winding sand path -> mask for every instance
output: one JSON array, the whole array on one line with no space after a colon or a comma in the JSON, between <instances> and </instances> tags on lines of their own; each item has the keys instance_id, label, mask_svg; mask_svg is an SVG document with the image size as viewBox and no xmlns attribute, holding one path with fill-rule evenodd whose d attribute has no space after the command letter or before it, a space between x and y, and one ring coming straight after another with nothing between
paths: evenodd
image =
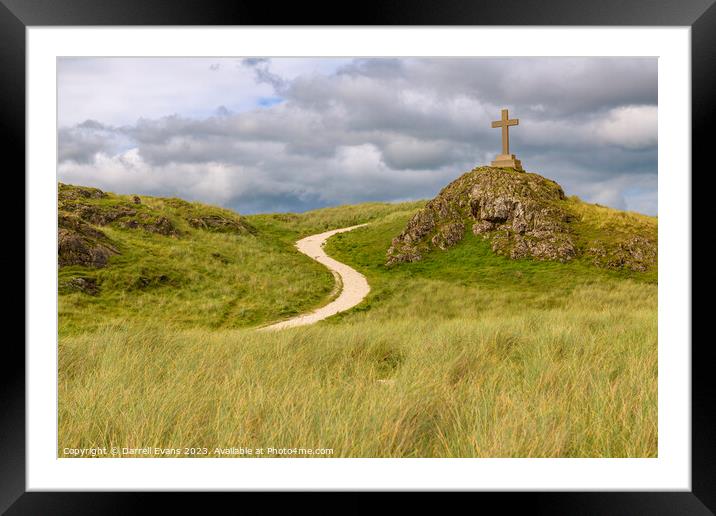
<instances>
[{"instance_id":1,"label":"winding sand path","mask_svg":"<svg viewBox=\"0 0 716 516\"><path fill-rule=\"evenodd\" d=\"M298 250L327 267L334 275L341 291L338 297L328 304L311 312L260 328L261 331L270 331L311 324L327 318L340 312L347 310L360 303L366 296L370 290L367 280L363 275L354 269L330 257L324 252L323 247L327 239L336 234L349 231L367 225L361 224L353 226L329 231L304 238L295 243Z\"/></svg>"}]
</instances>

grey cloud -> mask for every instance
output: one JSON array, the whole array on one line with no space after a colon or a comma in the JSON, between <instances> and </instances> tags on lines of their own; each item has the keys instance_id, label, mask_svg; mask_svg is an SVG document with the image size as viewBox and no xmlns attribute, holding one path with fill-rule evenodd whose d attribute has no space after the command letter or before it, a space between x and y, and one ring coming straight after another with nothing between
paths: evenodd
<instances>
[{"instance_id":1,"label":"grey cloud","mask_svg":"<svg viewBox=\"0 0 716 516\"><path fill-rule=\"evenodd\" d=\"M223 105L220 105L215 111L215 115L219 117L228 116L232 115L233 113L232 111L227 108Z\"/></svg>"},{"instance_id":2,"label":"grey cloud","mask_svg":"<svg viewBox=\"0 0 716 516\"><path fill-rule=\"evenodd\" d=\"M288 83L283 78L276 74L272 73L269 69L270 63L270 59L264 58L246 58L242 60L242 65L246 66L254 70L256 81L259 83L264 83L273 87L275 91L280 92L284 91Z\"/></svg>"},{"instance_id":3,"label":"grey cloud","mask_svg":"<svg viewBox=\"0 0 716 516\"><path fill-rule=\"evenodd\" d=\"M538 118L550 119L573 115L583 115L606 110L620 105L639 104L657 104L657 60L653 58L556 58L419 58L402 60L378 59L346 66L341 72L347 75L376 78L395 87L406 86L411 88L432 90L446 96L467 95L491 104L511 105Z\"/></svg>"},{"instance_id":4,"label":"grey cloud","mask_svg":"<svg viewBox=\"0 0 716 516\"><path fill-rule=\"evenodd\" d=\"M384 162L391 168L398 170L404 169L427 170L438 168L445 165L467 160L474 151L469 145L442 140L425 141L427 140L393 138L384 143L381 149Z\"/></svg>"},{"instance_id":5,"label":"grey cloud","mask_svg":"<svg viewBox=\"0 0 716 516\"><path fill-rule=\"evenodd\" d=\"M79 129L102 130L106 130L110 128L106 126L97 121L88 119L81 123L76 126Z\"/></svg>"},{"instance_id":6,"label":"grey cloud","mask_svg":"<svg viewBox=\"0 0 716 516\"><path fill-rule=\"evenodd\" d=\"M269 62L269 58L245 58L241 60L241 64L245 66L252 67L254 67L261 64L265 64Z\"/></svg>"},{"instance_id":7,"label":"grey cloud","mask_svg":"<svg viewBox=\"0 0 716 516\"><path fill-rule=\"evenodd\" d=\"M500 133L489 126L505 105L522 122L511 130L512 149L527 168L559 181L569 193L622 207L656 210L656 59L611 58L437 59L358 59L331 75L301 75L289 81L271 72L271 60L259 58L240 61L255 72L257 81L269 83L285 101L271 107L235 113L220 106L212 117L194 118L178 115L156 119L140 119L136 124L112 128L93 121L60 130L60 162L78 163L61 167L62 173L96 181L89 166L97 153L105 153L113 184L137 191L122 182L120 153L134 147L137 151L130 156L156 180L143 185L157 194L174 189L171 194L189 196L205 191L205 200L226 205L243 212L299 210L339 203L431 197L451 179L476 165L488 162L499 150ZM215 187L204 183L202 170L221 179Z\"/></svg>"},{"instance_id":8,"label":"grey cloud","mask_svg":"<svg viewBox=\"0 0 716 516\"><path fill-rule=\"evenodd\" d=\"M336 75L349 75L379 77L385 79L394 79L402 77L405 69L406 60L398 58L360 58L354 60L337 70Z\"/></svg>"},{"instance_id":9,"label":"grey cloud","mask_svg":"<svg viewBox=\"0 0 716 516\"><path fill-rule=\"evenodd\" d=\"M114 128L106 126L94 120L87 120L71 128L59 128L58 135L59 161L74 161L80 163L90 163L97 152L111 153L121 148L122 135Z\"/></svg>"}]
</instances>

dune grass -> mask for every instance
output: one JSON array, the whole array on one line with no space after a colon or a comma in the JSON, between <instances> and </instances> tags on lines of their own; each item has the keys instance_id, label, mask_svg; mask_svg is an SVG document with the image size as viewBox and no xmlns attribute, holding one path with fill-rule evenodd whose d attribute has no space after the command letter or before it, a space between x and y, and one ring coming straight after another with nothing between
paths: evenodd
<instances>
[{"instance_id":1,"label":"dune grass","mask_svg":"<svg viewBox=\"0 0 716 516\"><path fill-rule=\"evenodd\" d=\"M177 322L159 308L149 316L121 323L109 318L61 336L59 343L59 456L68 456L64 448L111 447L150 448L150 456L162 456L161 448L206 447L206 456L222 456L219 449L230 447L330 449L332 457L654 457L657 453L657 288L654 274L606 271L578 261L567 264L507 259L494 255L484 241L471 235L450 251L432 254L420 262L388 268L384 265L387 246L420 204L337 207L305 214L259 215L246 219L290 255L290 243L300 236L371 220L370 226L332 237L326 252L365 273L373 289L367 299L354 309L312 326L267 333L235 325L212 325L184 316ZM252 257L247 249L244 264L269 257ZM264 295L257 287L249 297ZM83 313L94 313L91 304Z\"/></svg>"},{"instance_id":2,"label":"dune grass","mask_svg":"<svg viewBox=\"0 0 716 516\"><path fill-rule=\"evenodd\" d=\"M327 302L334 290L333 275L321 265L295 250L294 242L302 236L373 219L396 210L417 206L421 203L409 203L399 208L386 202L322 209L300 214L261 215L241 218L257 228L255 234L217 233L194 228L187 224L185 217L232 213L215 207L173 199L142 197L141 209L152 209L168 217L183 234L179 238L150 233L140 230L105 226L99 227L121 249L121 254L111 257L109 267L100 269L72 266L60 268L59 335L79 334L110 324L141 324L159 321L174 327L187 328L201 327L213 329L247 327L287 318ZM62 285L73 277L94 278L102 287L97 296L63 290ZM92 205L110 205L128 201L131 197L111 194L109 198L90 201Z\"/></svg>"},{"instance_id":3,"label":"dune grass","mask_svg":"<svg viewBox=\"0 0 716 516\"><path fill-rule=\"evenodd\" d=\"M217 456L216 447L331 448L334 456L383 457L645 457L656 455L656 297L636 283L578 287L556 307L542 308L537 298L525 307L498 290L419 281L407 288L384 310L367 310L337 324L327 324L268 334L245 330L168 330L158 327L107 328L95 333L60 341L59 448L101 446L169 448L188 446L206 447L210 456Z\"/></svg>"}]
</instances>

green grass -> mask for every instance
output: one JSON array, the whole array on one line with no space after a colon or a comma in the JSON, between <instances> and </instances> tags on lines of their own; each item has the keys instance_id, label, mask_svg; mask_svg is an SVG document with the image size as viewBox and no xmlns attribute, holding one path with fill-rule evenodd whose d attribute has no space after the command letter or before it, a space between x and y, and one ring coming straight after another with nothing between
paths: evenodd
<instances>
[{"instance_id":1,"label":"green grass","mask_svg":"<svg viewBox=\"0 0 716 516\"><path fill-rule=\"evenodd\" d=\"M299 214L292 213L264 214L249 216L245 218L263 234L268 234L292 243L298 238L334 229L372 222L378 220L398 214L413 213L424 205L426 201L415 201L400 203L380 203L376 202L332 207L314 210Z\"/></svg>"},{"instance_id":2,"label":"green grass","mask_svg":"<svg viewBox=\"0 0 716 516\"><path fill-rule=\"evenodd\" d=\"M385 250L421 203L396 205L376 204L332 208L303 214L259 215L245 218L258 230L256 236L201 235L201 245L177 242L165 250L162 240L142 240L141 256L122 255L127 264L115 263L104 273L116 275L116 298L85 302L72 316L60 313L59 372L59 455L65 447L206 447L211 457L215 449L233 446L331 448L338 457L653 457L657 455L657 289L655 272L635 273L607 271L579 261L566 264L506 259L493 254L485 241L470 234L450 251L431 253L423 261L386 268ZM300 236L368 221L371 225L331 238L326 252L365 273L372 289L367 299L354 309L310 327L264 333L247 326L282 317L281 304L292 298L291 309L323 303L332 284L291 248ZM177 284L159 284L135 298L114 266L137 268L142 261L176 266ZM225 305L211 300L223 290L237 299L225 317L220 316ZM207 252L217 250L237 261L221 265L206 260ZM252 318L232 317L251 303L261 307ZM136 301L151 294L153 302L167 304L139 309ZM322 290L324 298L302 298L312 285ZM593 228L604 222L614 223L613 214L599 211L606 221L590 218ZM303 284L290 295L276 295L294 283ZM279 265L289 256L295 260L286 270ZM226 280L243 272L243 283ZM249 284L240 296L236 285Z\"/></svg>"},{"instance_id":3,"label":"green grass","mask_svg":"<svg viewBox=\"0 0 716 516\"><path fill-rule=\"evenodd\" d=\"M200 215L224 214L229 210L173 199L143 197L143 203L133 208L167 216L183 233L179 238L110 226L99 228L119 246L121 254L111 258L109 267L97 269L75 266L60 268L59 281L61 285L73 277L95 278L101 286L99 296L89 296L83 293L62 291L59 297L59 331L61 336L86 332L110 324L141 324L159 321L178 328L204 327L213 329L246 327L286 318L327 302L334 286L333 275L320 264L295 251L293 243L301 236L369 219L394 210L393 205L381 203L318 210L299 215L291 214L245 217L257 229L256 234L217 233L190 227L185 218ZM128 202L129 196L114 196L85 203L100 206L114 206Z\"/></svg>"},{"instance_id":4,"label":"green grass","mask_svg":"<svg viewBox=\"0 0 716 516\"><path fill-rule=\"evenodd\" d=\"M431 252L422 261L395 265L389 268L385 266L385 252L391 240L403 227L412 214L412 209L391 214L367 227L334 236L326 246L327 252L336 258L357 268L367 275L373 290L362 307L368 306L376 299L381 300L387 293L401 289L418 278L442 282L465 287L478 286L484 289L493 289L514 294L513 298L527 304L534 297L543 305L549 300L550 306L557 304L576 287L595 284L616 285L625 280L629 280L645 286L656 284L656 269L642 273L625 270L612 270L597 268L583 260L576 260L566 263L526 259L514 260L495 254L491 249L489 242L467 231L463 240L446 252Z\"/></svg>"}]
</instances>

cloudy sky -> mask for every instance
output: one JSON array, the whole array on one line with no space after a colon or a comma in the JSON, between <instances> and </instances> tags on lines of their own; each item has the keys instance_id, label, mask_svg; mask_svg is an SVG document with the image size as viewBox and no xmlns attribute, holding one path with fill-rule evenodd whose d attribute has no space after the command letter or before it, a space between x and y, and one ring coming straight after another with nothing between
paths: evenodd
<instances>
[{"instance_id":1,"label":"cloudy sky","mask_svg":"<svg viewBox=\"0 0 716 516\"><path fill-rule=\"evenodd\" d=\"M506 106L521 123L510 130L511 149L527 169L558 181L566 191L588 201L657 215L657 60L653 58L387 58L356 59L310 58L66 58L58 61L59 181L94 186L119 193L173 196L227 206L241 213L299 211L337 204L429 198L463 172L490 162L500 151L500 131L489 126Z\"/></svg>"}]
</instances>

